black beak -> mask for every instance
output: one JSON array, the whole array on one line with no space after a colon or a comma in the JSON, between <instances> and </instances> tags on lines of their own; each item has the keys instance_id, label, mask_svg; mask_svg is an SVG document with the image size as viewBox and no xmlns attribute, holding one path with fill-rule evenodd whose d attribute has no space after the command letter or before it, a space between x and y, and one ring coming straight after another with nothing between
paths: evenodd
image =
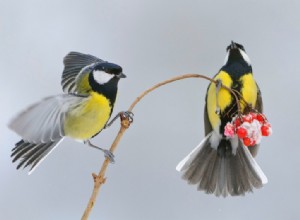
<instances>
[{"instance_id":1,"label":"black beak","mask_svg":"<svg viewBox=\"0 0 300 220\"><path fill-rule=\"evenodd\" d=\"M230 49L236 49L237 47L236 43L232 41L231 42Z\"/></svg>"},{"instance_id":2,"label":"black beak","mask_svg":"<svg viewBox=\"0 0 300 220\"><path fill-rule=\"evenodd\" d=\"M126 78L127 76L123 73L119 73L121 74L117 75L117 78Z\"/></svg>"}]
</instances>

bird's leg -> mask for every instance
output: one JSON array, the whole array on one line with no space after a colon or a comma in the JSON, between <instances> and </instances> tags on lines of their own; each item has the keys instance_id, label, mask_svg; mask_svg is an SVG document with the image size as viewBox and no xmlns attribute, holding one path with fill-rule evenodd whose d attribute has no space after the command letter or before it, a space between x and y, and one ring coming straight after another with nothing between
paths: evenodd
<instances>
[{"instance_id":1,"label":"bird's leg","mask_svg":"<svg viewBox=\"0 0 300 220\"><path fill-rule=\"evenodd\" d=\"M86 144L91 147L95 148L102 151L103 152L105 157L109 159L111 163L115 163L114 156L114 154L109 150L101 148L91 143L90 140L86 140L85 142L84 140L84 144Z\"/></svg>"},{"instance_id":2,"label":"bird's leg","mask_svg":"<svg viewBox=\"0 0 300 220\"><path fill-rule=\"evenodd\" d=\"M222 82L221 79L217 79L216 82L216 108L215 113L219 115L220 113L219 101L218 98L219 92L222 86Z\"/></svg>"},{"instance_id":3,"label":"bird's leg","mask_svg":"<svg viewBox=\"0 0 300 220\"><path fill-rule=\"evenodd\" d=\"M131 124L133 122L133 118L134 114L132 112L128 111L123 111L121 112L120 112L109 122L105 125L104 129L109 128L118 118L119 117L123 118L127 118Z\"/></svg>"}]
</instances>

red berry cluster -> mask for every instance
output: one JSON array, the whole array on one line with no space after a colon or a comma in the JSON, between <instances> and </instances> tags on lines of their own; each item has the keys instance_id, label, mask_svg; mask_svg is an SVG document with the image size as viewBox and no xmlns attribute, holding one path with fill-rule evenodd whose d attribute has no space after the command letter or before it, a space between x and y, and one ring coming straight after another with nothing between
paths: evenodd
<instances>
[{"instance_id":1,"label":"red berry cluster","mask_svg":"<svg viewBox=\"0 0 300 220\"><path fill-rule=\"evenodd\" d=\"M272 132L271 126L264 115L261 113L250 112L250 113L246 115L242 115L241 117L235 117L232 123L227 126L225 126L226 133L230 134L230 129L233 129L233 133L235 133L243 142L245 146L254 146L255 144L259 144L261 139L261 136L269 136Z\"/></svg>"}]
</instances>

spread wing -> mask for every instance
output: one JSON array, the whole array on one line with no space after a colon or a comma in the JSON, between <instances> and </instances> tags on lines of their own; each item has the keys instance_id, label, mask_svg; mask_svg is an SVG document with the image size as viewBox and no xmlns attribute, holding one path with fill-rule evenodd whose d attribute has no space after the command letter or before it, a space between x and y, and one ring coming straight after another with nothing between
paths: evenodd
<instances>
[{"instance_id":1,"label":"spread wing","mask_svg":"<svg viewBox=\"0 0 300 220\"><path fill-rule=\"evenodd\" d=\"M88 75L89 71L96 63L100 63L104 62L104 61L94 56L77 52L71 52L65 56L64 61L64 69L62 75L62 79L61 84L64 92L67 93L71 93L84 94L84 90L88 90L89 88L88 81Z\"/></svg>"},{"instance_id":2,"label":"spread wing","mask_svg":"<svg viewBox=\"0 0 300 220\"><path fill-rule=\"evenodd\" d=\"M60 140L64 135L64 123L65 115L69 108L79 105L86 98L67 94L62 95L54 96L46 98L39 102L34 104L18 115L10 122L8 126L19 135L20 135L25 142L34 143L34 144L54 142Z\"/></svg>"}]
</instances>

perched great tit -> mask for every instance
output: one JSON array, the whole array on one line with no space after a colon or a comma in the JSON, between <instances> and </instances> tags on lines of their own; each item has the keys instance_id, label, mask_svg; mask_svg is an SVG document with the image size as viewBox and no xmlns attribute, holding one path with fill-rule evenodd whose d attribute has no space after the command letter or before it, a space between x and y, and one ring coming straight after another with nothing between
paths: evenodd
<instances>
[{"instance_id":1,"label":"perched great tit","mask_svg":"<svg viewBox=\"0 0 300 220\"><path fill-rule=\"evenodd\" d=\"M243 195L247 192L251 192L255 188L261 188L268 180L254 159L257 153L258 145L246 147L237 137L233 138L229 138L224 135L224 128L227 123L232 121L233 117L237 115L238 109L236 100L232 93L222 87L218 88L215 83L210 83L207 90L205 107L204 111L205 137L197 147L177 165L176 169L183 172L183 178L190 184L198 184L198 190L202 190L209 194L214 194L217 196L229 196ZM261 93L259 88L253 77L250 60L243 46L237 43L233 42L227 48L227 53L224 66L220 70L214 77L215 80L228 87L236 91L240 94L239 101L242 113L247 115L250 111L249 106L261 113L263 109Z\"/></svg>"},{"instance_id":2,"label":"perched great tit","mask_svg":"<svg viewBox=\"0 0 300 220\"><path fill-rule=\"evenodd\" d=\"M9 124L10 128L23 138L21 139L12 150L13 162L20 160L17 168L30 166L30 174L44 160L65 137L69 137L76 140L82 141L90 146L98 148L88 141L93 137L99 133L106 125L112 113L116 98L119 79L127 77L122 73L122 68L118 65L104 61L96 57L89 55L76 52L70 52L64 59L64 67L61 84L64 92L64 94L48 97L39 102L32 105L12 120ZM113 159L110 151L100 148L107 156Z\"/></svg>"}]
</instances>

